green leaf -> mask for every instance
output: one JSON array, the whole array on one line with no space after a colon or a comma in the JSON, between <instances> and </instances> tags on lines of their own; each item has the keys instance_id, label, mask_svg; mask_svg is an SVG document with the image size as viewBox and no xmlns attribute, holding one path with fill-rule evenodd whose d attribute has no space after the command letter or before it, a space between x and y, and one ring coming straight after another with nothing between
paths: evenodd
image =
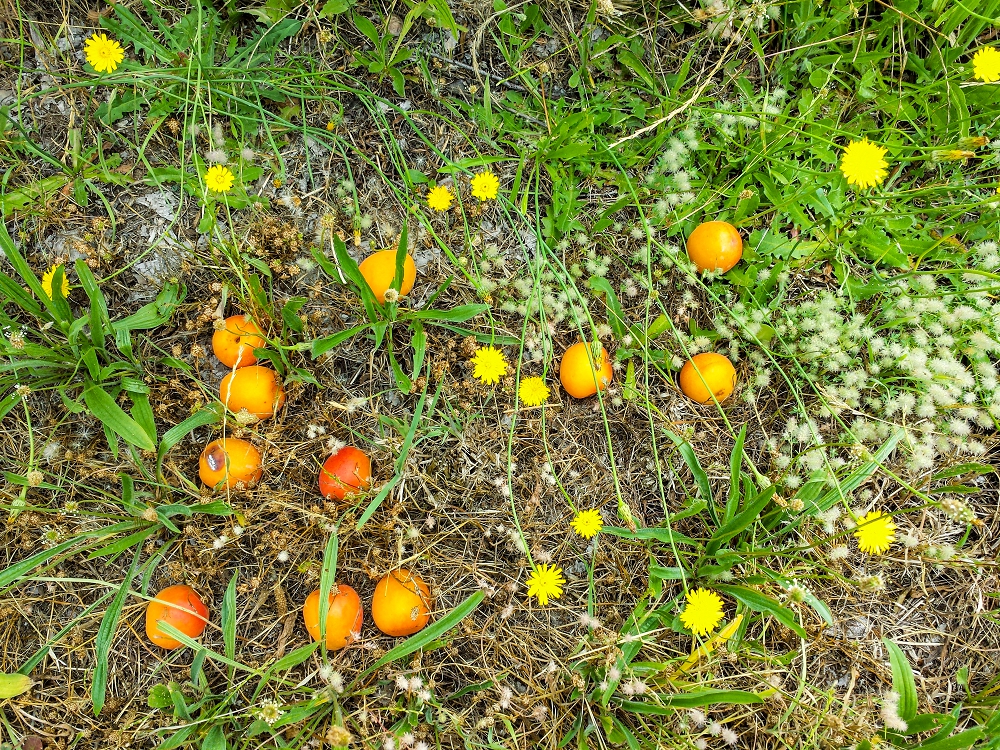
<instances>
[{"instance_id":1,"label":"green leaf","mask_svg":"<svg viewBox=\"0 0 1000 750\"><path fill-rule=\"evenodd\" d=\"M99 386L92 384L83 390L83 399L91 413L107 427L130 443L144 450L155 450L155 445L146 432L134 419L124 412L107 392Z\"/></svg>"},{"instance_id":2,"label":"green leaf","mask_svg":"<svg viewBox=\"0 0 1000 750\"><path fill-rule=\"evenodd\" d=\"M638 541L656 540L668 544L687 544L691 545L698 544L695 540L681 533L665 528L640 528L635 531L629 529L617 527L604 527L601 533L607 533L621 538Z\"/></svg>"},{"instance_id":3,"label":"green leaf","mask_svg":"<svg viewBox=\"0 0 1000 750\"><path fill-rule=\"evenodd\" d=\"M330 336L313 340L311 343L311 357L315 359L345 341L368 328L372 324L362 324L339 332Z\"/></svg>"},{"instance_id":4,"label":"green leaf","mask_svg":"<svg viewBox=\"0 0 1000 750\"><path fill-rule=\"evenodd\" d=\"M341 14L349 10L351 3L347 0L328 0L323 6L318 13L319 17L325 19L333 15Z\"/></svg>"},{"instance_id":5,"label":"green leaf","mask_svg":"<svg viewBox=\"0 0 1000 750\"><path fill-rule=\"evenodd\" d=\"M300 664L310 657L320 646L320 642L316 641L301 647L291 652L275 662L268 670L273 673L288 670Z\"/></svg>"},{"instance_id":6,"label":"green leaf","mask_svg":"<svg viewBox=\"0 0 1000 750\"><path fill-rule=\"evenodd\" d=\"M157 450L157 474L161 473L163 459L170 450L185 437L196 428L221 421L224 408L221 403L214 403L203 408L180 423L165 432Z\"/></svg>"},{"instance_id":7,"label":"green leaf","mask_svg":"<svg viewBox=\"0 0 1000 750\"><path fill-rule=\"evenodd\" d=\"M228 585L223 599L221 619L225 656L231 660L235 658L237 603L237 593L236 589L239 576L239 569L233 575ZM229 679L232 680L232 668L229 667Z\"/></svg>"},{"instance_id":8,"label":"green leaf","mask_svg":"<svg viewBox=\"0 0 1000 750\"><path fill-rule=\"evenodd\" d=\"M797 621L794 613L789 609L781 605L775 600L755 590L742 586L726 584L714 584L713 588L720 592L728 594L743 604L749 609L770 615L803 638L807 638L807 633Z\"/></svg>"},{"instance_id":9,"label":"green leaf","mask_svg":"<svg viewBox=\"0 0 1000 750\"><path fill-rule=\"evenodd\" d=\"M169 690L165 684L156 684L149 691L147 699L147 704L150 708L163 709L168 708L173 705Z\"/></svg>"},{"instance_id":10,"label":"green leaf","mask_svg":"<svg viewBox=\"0 0 1000 750\"><path fill-rule=\"evenodd\" d=\"M4 673L0 673L0 700L2 700L16 697L25 693L31 688L33 682L30 676L18 673L8 674Z\"/></svg>"},{"instance_id":11,"label":"green leaf","mask_svg":"<svg viewBox=\"0 0 1000 750\"><path fill-rule=\"evenodd\" d=\"M740 468L742 464L743 448L746 435L746 423L741 429L731 455L730 466L731 470L730 479L730 485L724 517L726 523L733 519L739 507L741 498L740 485Z\"/></svg>"},{"instance_id":12,"label":"green leaf","mask_svg":"<svg viewBox=\"0 0 1000 750\"><path fill-rule=\"evenodd\" d=\"M96 639L95 644L96 663L93 675L93 681L91 691L94 715L98 717L104 705L107 685L108 658L126 596L130 589L132 581L137 571L141 549L137 548L130 568L117 594L102 619Z\"/></svg>"},{"instance_id":13,"label":"green leaf","mask_svg":"<svg viewBox=\"0 0 1000 750\"><path fill-rule=\"evenodd\" d=\"M984 736L985 730L982 727L966 730L952 736L938 740L933 738L929 740L914 746L914 750L962 750L971 746Z\"/></svg>"},{"instance_id":14,"label":"green leaf","mask_svg":"<svg viewBox=\"0 0 1000 750\"><path fill-rule=\"evenodd\" d=\"M281 310L281 317L288 328L297 333L302 333L303 329L303 323L298 313L301 308L308 300L304 297L291 297L283 306Z\"/></svg>"},{"instance_id":15,"label":"green leaf","mask_svg":"<svg viewBox=\"0 0 1000 750\"><path fill-rule=\"evenodd\" d=\"M720 704L743 705L763 703L763 698L756 694L751 692L737 690L707 690L694 693L686 693L671 695L659 695L657 703L632 701L623 701L618 705L625 710L638 714L667 716L676 713L677 709L701 707Z\"/></svg>"},{"instance_id":16,"label":"green leaf","mask_svg":"<svg viewBox=\"0 0 1000 750\"><path fill-rule=\"evenodd\" d=\"M201 750L227 750L227 741L222 726L216 725L209 730L204 739L201 746Z\"/></svg>"},{"instance_id":17,"label":"green leaf","mask_svg":"<svg viewBox=\"0 0 1000 750\"><path fill-rule=\"evenodd\" d=\"M335 582L339 547L339 535L335 529L327 543L324 553L320 577L319 617L320 635L320 643L326 643L326 627L329 608L329 597Z\"/></svg>"},{"instance_id":18,"label":"green leaf","mask_svg":"<svg viewBox=\"0 0 1000 750\"><path fill-rule=\"evenodd\" d=\"M75 545L80 541L78 536L57 545L53 548L44 550L0 572L0 594L12 583L21 579L37 567Z\"/></svg>"},{"instance_id":19,"label":"green leaf","mask_svg":"<svg viewBox=\"0 0 1000 750\"><path fill-rule=\"evenodd\" d=\"M385 665L402 658L422 648L445 634L468 616L483 600L485 593L481 591L477 591L466 599L443 618L431 624L392 649L376 662L361 673L352 683L351 687L360 680Z\"/></svg>"},{"instance_id":20,"label":"green leaf","mask_svg":"<svg viewBox=\"0 0 1000 750\"><path fill-rule=\"evenodd\" d=\"M482 304L470 304L455 307L449 310L422 310L408 311L400 316L401 319L410 320L444 321L454 323L464 322L488 310L488 305Z\"/></svg>"},{"instance_id":21,"label":"green leaf","mask_svg":"<svg viewBox=\"0 0 1000 750\"><path fill-rule=\"evenodd\" d=\"M740 533L756 520L765 506L769 503L776 490L776 485L771 485L754 498L743 510L728 522L714 532L711 537L706 549L707 554L714 554L722 544Z\"/></svg>"},{"instance_id":22,"label":"green leaf","mask_svg":"<svg viewBox=\"0 0 1000 750\"><path fill-rule=\"evenodd\" d=\"M701 496L708 504L708 510L715 523L719 523L714 504L709 480L706 473L702 467L694 450L690 443L669 430L664 431L677 448L687 466L693 475Z\"/></svg>"},{"instance_id":23,"label":"green leaf","mask_svg":"<svg viewBox=\"0 0 1000 750\"><path fill-rule=\"evenodd\" d=\"M917 714L917 696L915 680L912 670L904 653L895 643L887 638L882 639L888 651L892 673L893 690L900 696L899 705L899 716L905 721L911 721Z\"/></svg>"}]
</instances>

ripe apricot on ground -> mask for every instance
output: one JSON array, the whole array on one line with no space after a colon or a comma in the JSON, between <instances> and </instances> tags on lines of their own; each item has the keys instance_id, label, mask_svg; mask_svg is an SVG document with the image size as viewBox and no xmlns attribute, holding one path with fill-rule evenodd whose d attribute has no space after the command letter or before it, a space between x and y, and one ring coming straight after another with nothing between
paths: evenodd
<instances>
[{"instance_id":1,"label":"ripe apricot on ground","mask_svg":"<svg viewBox=\"0 0 1000 750\"><path fill-rule=\"evenodd\" d=\"M371 463L369 457L363 452L354 446L345 446L329 457L324 463L319 476L319 486L321 494L327 498L345 499L347 495L359 490L365 490L370 486L371 470Z\"/></svg>"},{"instance_id":2,"label":"ripe apricot on ground","mask_svg":"<svg viewBox=\"0 0 1000 750\"><path fill-rule=\"evenodd\" d=\"M199 477L204 484L210 487L232 487L240 482L249 487L262 477L261 456L258 450L249 442L236 438L223 438L209 443L202 452L199 461Z\"/></svg>"},{"instance_id":3,"label":"ripe apricot on ground","mask_svg":"<svg viewBox=\"0 0 1000 750\"><path fill-rule=\"evenodd\" d=\"M240 368L226 375L220 383L220 398L231 412L238 413L243 409L260 419L270 418L284 404L285 398L284 390L275 372L268 368L255 365Z\"/></svg>"},{"instance_id":4,"label":"ripe apricot on ground","mask_svg":"<svg viewBox=\"0 0 1000 750\"><path fill-rule=\"evenodd\" d=\"M155 645L168 650L179 648L182 644L159 629L159 622L165 622L191 638L197 638L204 632L210 612L198 595L189 585L174 585L161 590L153 600L148 603L146 611L146 634Z\"/></svg>"},{"instance_id":5,"label":"ripe apricot on ground","mask_svg":"<svg viewBox=\"0 0 1000 750\"><path fill-rule=\"evenodd\" d=\"M401 569L385 575L376 586L372 601L371 613L377 627L384 633L391 636L406 636L417 632L425 627L430 618L429 607L431 602L429 588L419 576L405 569Z\"/></svg>"},{"instance_id":6,"label":"ripe apricot on ground","mask_svg":"<svg viewBox=\"0 0 1000 750\"><path fill-rule=\"evenodd\" d=\"M600 343L592 344L585 342L579 342L568 348L561 359L559 376L563 387L570 396L580 399L595 395L600 390L604 390L612 380L613 374L612 366L606 350Z\"/></svg>"},{"instance_id":7,"label":"ripe apricot on ground","mask_svg":"<svg viewBox=\"0 0 1000 750\"><path fill-rule=\"evenodd\" d=\"M679 375L679 382L682 392L694 401L704 404L712 401L712 396L721 403L732 394L736 385L736 370L728 358L718 353L707 352L696 355L683 366Z\"/></svg>"},{"instance_id":8,"label":"ripe apricot on ground","mask_svg":"<svg viewBox=\"0 0 1000 750\"><path fill-rule=\"evenodd\" d=\"M329 606L326 622L326 645L329 650L340 650L354 640L354 634L360 633L363 620L363 610L359 596L353 588L345 584L335 584L329 595ZM307 597L303 609L304 622L309 635L317 642L320 638L320 590L315 590Z\"/></svg>"},{"instance_id":9,"label":"ripe apricot on ground","mask_svg":"<svg viewBox=\"0 0 1000 750\"><path fill-rule=\"evenodd\" d=\"M742 239L737 229L729 223L721 221L710 221L698 225L687 239L687 254L699 271L718 271L725 273L738 263L742 255Z\"/></svg>"},{"instance_id":10,"label":"ripe apricot on ground","mask_svg":"<svg viewBox=\"0 0 1000 750\"><path fill-rule=\"evenodd\" d=\"M224 327L215 331L212 340L212 348L217 358L227 367L243 367L255 364L257 360L253 349L264 347L266 343L259 328L254 322L244 315L234 315L226 319Z\"/></svg>"},{"instance_id":11,"label":"ripe apricot on ground","mask_svg":"<svg viewBox=\"0 0 1000 750\"><path fill-rule=\"evenodd\" d=\"M391 286L395 275L396 249L387 249L368 256L359 266L360 272L371 288L376 298L381 302L385 302L385 293ZM414 285L416 276L416 267L413 259L408 253L404 258L402 283L399 292L399 297L403 297L410 293Z\"/></svg>"}]
</instances>

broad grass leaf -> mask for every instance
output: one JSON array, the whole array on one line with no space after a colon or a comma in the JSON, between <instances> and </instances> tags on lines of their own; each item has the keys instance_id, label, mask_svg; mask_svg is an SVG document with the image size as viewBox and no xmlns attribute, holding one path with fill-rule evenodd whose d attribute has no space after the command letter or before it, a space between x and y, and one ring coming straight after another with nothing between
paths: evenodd
<instances>
[{"instance_id":1,"label":"broad grass leaf","mask_svg":"<svg viewBox=\"0 0 1000 750\"><path fill-rule=\"evenodd\" d=\"M222 726L216 724L208 732L202 742L201 750L227 750L227 741Z\"/></svg>"},{"instance_id":2,"label":"broad grass leaf","mask_svg":"<svg viewBox=\"0 0 1000 750\"><path fill-rule=\"evenodd\" d=\"M239 575L238 569L233 575L228 585L223 598L221 616L221 621L225 655L229 659L235 659L236 626L237 606L236 588ZM229 667L229 679L232 680L232 667Z\"/></svg>"},{"instance_id":3,"label":"broad grass leaf","mask_svg":"<svg viewBox=\"0 0 1000 750\"><path fill-rule=\"evenodd\" d=\"M12 583L19 580L43 563L78 544L79 536L61 543L50 549L44 550L0 572L0 594Z\"/></svg>"},{"instance_id":4,"label":"broad grass leaf","mask_svg":"<svg viewBox=\"0 0 1000 750\"><path fill-rule=\"evenodd\" d=\"M713 588L722 593L727 593L750 609L759 612L770 615L803 638L807 638L807 633L798 622L794 613L789 609L783 606L775 600L755 590L742 586L727 584L714 584Z\"/></svg>"},{"instance_id":5,"label":"broad grass leaf","mask_svg":"<svg viewBox=\"0 0 1000 750\"><path fill-rule=\"evenodd\" d=\"M724 516L724 522L728 523L735 515L739 507L741 498L740 483L740 469L742 462L743 450L746 434L746 425L744 424L738 436L731 455L730 464L731 471L730 476L730 484Z\"/></svg>"},{"instance_id":6,"label":"broad grass leaf","mask_svg":"<svg viewBox=\"0 0 1000 750\"><path fill-rule=\"evenodd\" d=\"M325 548L320 576L319 621L320 631L320 642L326 644L326 625L329 608L329 596L335 582L338 558L339 542L339 536L336 529L331 535Z\"/></svg>"},{"instance_id":7,"label":"broad grass leaf","mask_svg":"<svg viewBox=\"0 0 1000 750\"><path fill-rule=\"evenodd\" d=\"M215 403L201 409L177 425L166 431L161 439L157 454L157 472L161 470L163 458L173 447L196 428L216 423L222 419L223 409L221 403Z\"/></svg>"},{"instance_id":8,"label":"broad grass leaf","mask_svg":"<svg viewBox=\"0 0 1000 750\"><path fill-rule=\"evenodd\" d=\"M83 390L83 399L91 413L107 427L130 443L144 450L154 450L156 446L142 427L119 407L112 396L99 386L92 384Z\"/></svg>"},{"instance_id":9,"label":"broad grass leaf","mask_svg":"<svg viewBox=\"0 0 1000 750\"><path fill-rule=\"evenodd\" d=\"M887 638L882 639L887 649L891 666L893 690L900 695L899 706L899 716L906 721L911 721L917 714L917 695L914 675L906 657L897 644Z\"/></svg>"}]
</instances>

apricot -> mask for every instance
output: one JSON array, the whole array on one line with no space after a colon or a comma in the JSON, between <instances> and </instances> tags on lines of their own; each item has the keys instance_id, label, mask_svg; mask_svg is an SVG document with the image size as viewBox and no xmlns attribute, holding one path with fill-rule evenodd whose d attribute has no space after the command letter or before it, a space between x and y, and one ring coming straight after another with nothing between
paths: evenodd
<instances>
[{"instance_id":1,"label":"apricot","mask_svg":"<svg viewBox=\"0 0 1000 750\"><path fill-rule=\"evenodd\" d=\"M360 633L363 620L362 604L358 595L353 588L345 584L335 584L329 595L329 607L326 620L326 645L329 650L340 650L354 640L355 634ZM317 642L320 638L320 590L315 590L307 597L303 609L304 622L309 635Z\"/></svg>"},{"instance_id":2,"label":"apricot","mask_svg":"<svg viewBox=\"0 0 1000 750\"><path fill-rule=\"evenodd\" d=\"M687 239L687 254L699 271L716 270L725 273L738 263L742 255L742 239L737 229L729 223L721 221L711 221L699 224Z\"/></svg>"},{"instance_id":3,"label":"apricot","mask_svg":"<svg viewBox=\"0 0 1000 750\"><path fill-rule=\"evenodd\" d=\"M384 633L391 636L406 636L417 632L425 627L430 618L429 609L431 601L429 588L419 576L405 569L401 569L385 575L376 586L372 601L371 613L376 626Z\"/></svg>"},{"instance_id":4,"label":"apricot","mask_svg":"<svg viewBox=\"0 0 1000 750\"><path fill-rule=\"evenodd\" d=\"M347 495L359 490L365 490L370 486L371 470L371 463L369 457L363 452L354 446L345 446L328 458L321 469L319 477L319 486L321 494L327 498L345 499Z\"/></svg>"},{"instance_id":5,"label":"apricot","mask_svg":"<svg viewBox=\"0 0 1000 750\"><path fill-rule=\"evenodd\" d=\"M191 638L197 638L202 634L207 624L209 613L208 609L194 590L186 585L173 585L162 590L148 603L146 611L146 634L155 645L170 650L180 647L182 643L162 632L159 627L159 622L165 622Z\"/></svg>"},{"instance_id":6,"label":"apricot","mask_svg":"<svg viewBox=\"0 0 1000 750\"><path fill-rule=\"evenodd\" d=\"M679 375L679 382L682 392L694 401L704 404L712 401L713 394L720 403L731 395L736 385L736 370L728 358L718 353L707 352L696 355L683 366Z\"/></svg>"},{"instance_id":7,"label":"apricot","mask_svg":"<svg viewBox=\"0 0 1000 750\"><path fill-rule=\"evenodd\" d=\"M213 351L220 362L228 367L243 367L255 364L257 360L253 350L264 347L266 343L258 326L245 315L234 315L226 319L224 328L219 329L214 332L212 340Z\"/></svg>"},{"instance_id":8,"label":"apricot","mask_svg":"<svg viewBox=\"0 0 1000 750\"><path fill-rule=\"evenodd\" d=\"M202 482L209 487L230 488L241 482L248 487L253 484L262 477L261 456L258 450L247 441L236 438L223 438L209 443L202 452L199 461L199 476Z\"/></svg>"},{"instance_id":9,"label":"apricot","mask_svg":"<svg viewBox=\"0 0 1000 750\"><path fill-rule=\"evenodd\" d=\"M612 380L613 370L607 352L600 343L594 345L584 342L579 342L568 348L562 357L559 374L563 387L570 396L580 399L595 395L599 390L603 391Z\"/></svg>"},{"instance_id":10,"label":"apricot","mask_svg":"<svg viewBox=\"0 0 1000 750\"><path fill-rule=\"evenodd\" d=\"M359 266L359 270L378 300L384 303L386 291L390 288L395 275L396 249L387 249L368 256ZM403 297L410 293L414 285L416 276L416 267L413 259L408 253L404 258L402 283L399 292L399 297Z\"/></svg>"},{"instance_id":11,"label":"apricot","mask_svg":"<svg viewBox=\"0 0 1000 750\"><path fill-rule=\"evenodd\" d=\"M276 373L272 369L255 365L240 368L226 375L220 383L220 397L223 402L232 412L237 413L243 409L260 419L272 417L285 402L285 393Z\"/></svg>"}]
</instances>

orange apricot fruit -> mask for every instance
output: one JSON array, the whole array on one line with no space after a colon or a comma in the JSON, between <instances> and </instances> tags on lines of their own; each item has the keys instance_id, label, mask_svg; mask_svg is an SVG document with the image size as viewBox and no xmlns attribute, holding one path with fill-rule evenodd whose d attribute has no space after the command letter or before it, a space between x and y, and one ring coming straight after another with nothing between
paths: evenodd
<instances>
[{"instance_id":1,"label":"orange apricot fruit","mask_svg":"<svg viewBox=\"0 0 1000 750\"><path fill-rule=\"evenodd\" d=\"M243 367L255 364L257 360L253 350L264 347L266 343L258 326L245 315L234 315L226 319L224 327L216 330L213 335L212 342L212 348L217 358L227 367Z\"/></svg>"},{"instance_id":2,"label":"orange apricot fruit","mask_svg":"<svg viewBox=\"0 0 1000 750\"><path fill-rule=\"evenodd\" d=\"M345 446L329 457L324 463L319 476L319 486L321 494L327 498L335 498L339 500L344 500L348 494L352 494L356 491L367 489L370 485L371 473L371 461L365 453L353 446Z\"/></svg>"},{"instance_id":3,"label":"orange apricot fruit","mask_svg":"<svg viewBox=\"0 0 1000 750\"><path fill-rule=\"evenodd\" d=\"M731 224L721 221L710 221L698 225L687 239L687 251L689 257L699 271L714 271L727 272L738 263L742 255L742 239L737 229Z\"/></svg>"},{"instance_id":4,"label":"orange apricot fruit","mask_svg":"<svg viewBox=\"0 0 1000 750\"><path fill-rule=\"evenodd\" d=\"M335 584L329 595L329 607L326 620L326 645L329 650L339 650L352 642L361 629L363 620L363 610L359 596L353 588L345 584ZM315 590L307 597L303 609L304 622L309 635L317 642L320 638L320 590Z\"/></svg>"},{"instance_id":5,"label":"orange apricot fruit","mask_svg":"<svg viewBox=\"0 0 1000 750\"><path fill-rule=\"evenodd\" d=\"M431 601L429 588L420 577L408 570L401 569L391 572L383 577L376 586L372 601L371 613L377 627L384 633L391 636L406 636L417 632L426 626L430 618L429 609Z\"/></svg>"},{"instance_id":6,"label":"orange apricot fruit","mask_svg":"<svg viewBox=\"0 0 1000 750\"><path fill-rule=\"evenodd\" d=\"M359 266L359 270L377 299L381 302L385 302L385 293L391 286L395 275L396 249L388 249L370 254ZM416 276L416 268L413 258L408 254L404 257L403 276L399 293L399 297L403 297L410 293L414 285Z\"/></svg>"},{"instance_id":7,"label":"orange apricot fruit","mask_svg":"<svg viewBox=\"0 0 1000 750\"><path fill-rule=\"evenodd\" d=\"M256 365L244 366L226 375L220 383L220 397L223 402L232 412L237 413L244 409L261 420L272 416L285 402L285 393L276 373L271 369Z\"/></svg>"},{"instance_id":8,"label":"orange apricot fruit","mask_svg":"<svg viewBox=\"0 0 1000 750\"><path fill-rule=\"evenodd\" d=\"M174 585L161 590L153 600L147 604L145 620L147 637L157 646L170 650L180 647L182 643L160 630L159 623L165 622L191 638L197 638L202 634L207 624L209 611L198 595L189 585Z\"/></svg>"},{"instance_id":9,"label":"orange apricot fruit","mask_svg":"<svg viewBox=\"0 0 1000 750\"><path fill-rule=\"evenodd\" d=\"M736 385L736 371L729 359L723 355L711 351L696 355L682 366L679 376L679 382L682 392L694 401L704 404L712 402L712 396L721 403L732 394Z\"/></svg>"},{"instance_id":10,"label":"orange apricot fruit","mask_svg":"<svg viewBox=\"0 0 1000 750\"><path fill-rule=\"evenodd\" d=\"M595 395L599 390L603 391L611 382L613 375L613 369L606 350L600 343L594 344L579 342L568 348L561 359L559 375L563 387L570 396L580 399Z\"/></svg>"},{"instance_id":11,"label":"orange apricot fruit","mask_svg":"<svg viewBox=\"0 0 1000 750\"><path fill-rule=\"evenodd\" d=\"M230 488L240 482L249 487L262 477L261 456L258 450L249 442L236 438L223 438L210 442L204 449L199 460L199 476L202 482L209 487Z\"/></svg>"}]
</instances>

